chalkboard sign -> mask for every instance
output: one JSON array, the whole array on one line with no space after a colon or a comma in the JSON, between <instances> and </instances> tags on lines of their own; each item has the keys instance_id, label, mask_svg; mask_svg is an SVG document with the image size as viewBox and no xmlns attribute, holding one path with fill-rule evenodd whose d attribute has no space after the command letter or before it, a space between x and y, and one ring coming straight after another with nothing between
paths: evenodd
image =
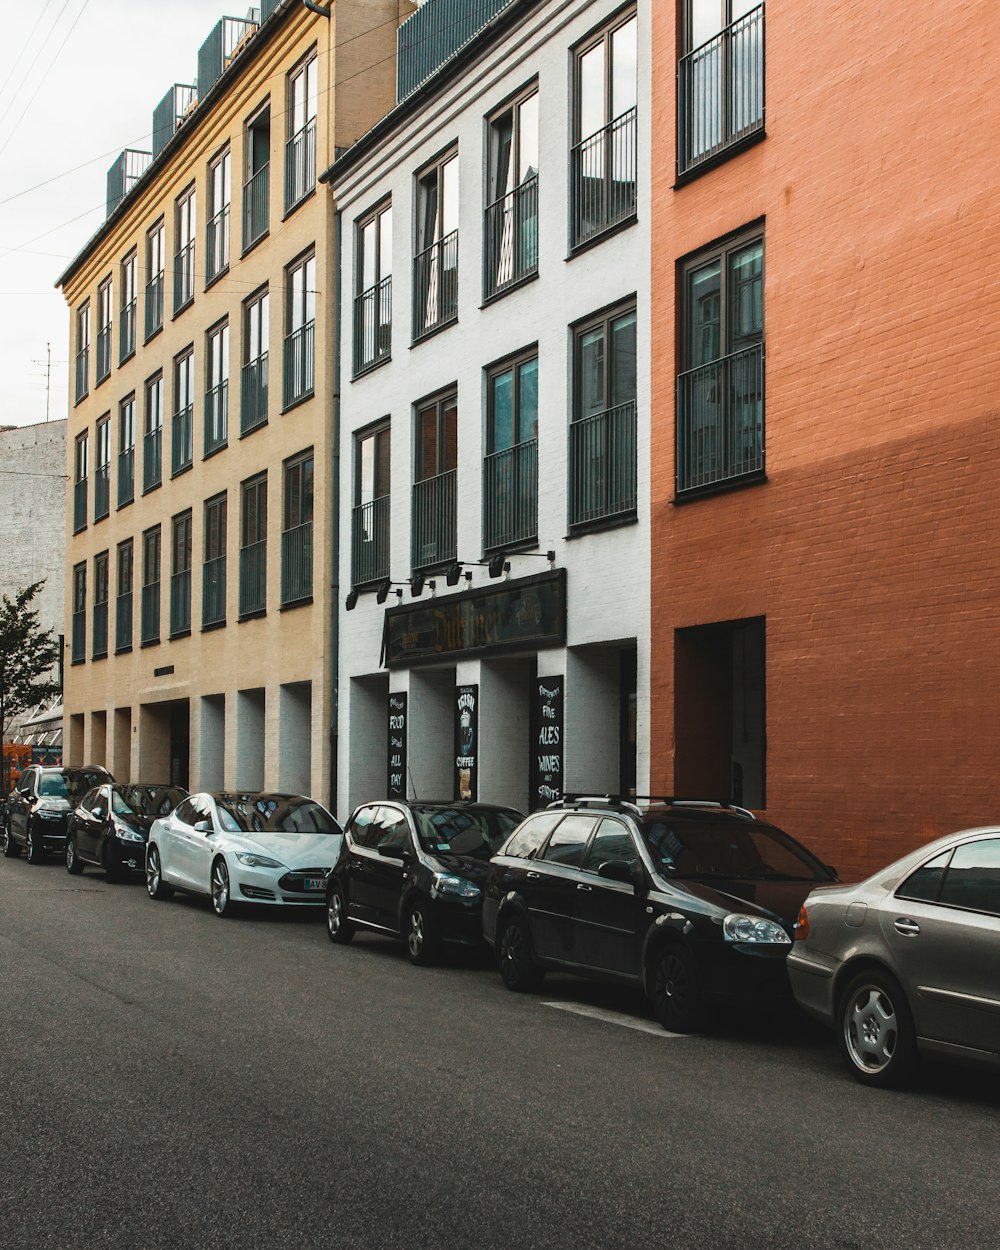
<instances>
[{"instance_id":1,"label":"chalkboard sign","mask_svg":"<svg viewBox=\"0 0 1000 1250\"><path fill-rule=\"evenodd\" d=\"M456 688L455 721L455 797L460 799L477 802L478 782L478 685L465 685Z\"/></svg>"},{"instance_id":2,"label":"chalkboard sign","mask_svg":"<svg viewBox=\"0 0 1000 1250\"><path fill-rule=\"evenodd\" d=\"M406 800L407 744L407 694L403 692L388 694L388 765L387 798Z\"/></svg>"},{"instance_id":3,"label":"chalkboard sign","mask_svg":"<svg viewBox=\"0 0 1000 1250\"><path fill-rule=\"evenodd\" d=\"M533 730L531 792L529 798L531 810L537 810L562 797L564 789L563 760L564 719L563 714L563 676L536 678L532 688L533 697L532 720Z\"/></svg>"}]
</instances>

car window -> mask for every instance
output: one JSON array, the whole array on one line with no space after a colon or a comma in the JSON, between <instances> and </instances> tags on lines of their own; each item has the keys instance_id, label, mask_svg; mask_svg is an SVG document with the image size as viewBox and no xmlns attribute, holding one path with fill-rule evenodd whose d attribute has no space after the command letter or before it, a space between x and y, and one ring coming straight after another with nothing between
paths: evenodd
<instances>
[{"instance_id":1,"label":"car window","mask_svg":"<svg viewBox=\"0 0 1000 1250\"><path fill-rule=\"evenodd\" d=\"M516 830L501 853L505 855L529 859L534 858L538 850L549 834L562 818L563 812L555 811L528 817Z\"/></svg>"},{"instance_id":2,"label":"car window","mask_svg":"<svg viewBox=\"0 0 1000 1250\"><path fill-rule=\"evenodd\" d=\"M91 809L94 815L100 819L102 819L107 816L109 808L107 796L101 789L91 793L93 796Z\"/></svg>"},{"instance_id":3,"label":"car window","mask_svg":"<svg viewBox=\"0 0 1000 1250\"><path fill-rule=\"evenodd\" d=\"M937 901L945 870L953 852L949 849L928 861L911 874L896 891L897 897L917 901Z\"/></svg>"},{"instance_id":4,"label":"car window","mask_svg":"<svg viewBox=\"0 0 1000 1250\"><path fill-rule=\"evenodd\" d=\"M940 903L992 914L1000 914L1000 838L964 844L956 848L945 873L939 899Z\"/></svg>"},{"instance_id":5,"label":"car window","mask_svg":"<svg viewBox=\"0 0 1000 1250\"><path fill-rule=\"evenodd\" d=\"M374 835L376 848L389 847L399 851L410 845L408 822L400 811L385 807L380 810L381 818L377 825L373 825L372 829L377 831Z\"/></svg>"},{"instance_id":6,"label":"car window","mask_svg":"<svg viewBox=\"0 0 1000 1250\"><path fill-rule=\"evenodd\" d=\"M583 851L595 823L595 817L572 814L565 817L553 832L541 858L549 862L554 862L570 866L579 866L582 859Z\"/></svg>"},{"instance_id":7,"label":"car window","mask_svg":"<svg viewBox=\"0 0 1000 1250\"><path fill-rule=\"evenodd\" d=\"M378 814L379 810L377 806L372 805L359 809L352 820L350 827L351 837L355 844L363 847L372 848L376 845L379 829Z\"/></svg>"},{"instance_id":8,"label":"car window","mask_svg":"<svg viewBox=\"0 0 1000 1250\"><path fill-rule=\"evenodd\" d=\"M448 853L486 860L490 858L504 842L520 819L520 813L472 806L422 808L414 806L412 811L421 847L432 855Z\"/></svg>"},{"instance_id":9,"label":"car window","mask_svg":"<svg viewBox=\"0 0 1000 1250\"><path fill-rule=\"evenodd\" d=\"M609 818L604 818L600 822L588 849L583 865L585 869L596 873L602 863L610 862L623 863L633 868L638 862L638 853L629 830L623 822Z\"/></svg>"},{"instance_id":10,"label":"car window","mask_svg":"<svg viewBox=\"0 0 1000 1250\"><path fill-rule=\"evenodd\" d=\"M35 778L33 771L29 770L23 775L18 784L17 789L22 793L28 794L32 792L32 784Z\"/></svg>"},{"instance_id":11,"label":"car window","mask_svg":"<svg viewBox=\"0 0 1000 1250\"><path fill-rule=\"evenodd\" d=\"M174 813L175 819L187 825L192 826L197 818L194 814L194 808L193 801L188 797L178 805Z\"/></svg>"},{"instance_id":12,"label":"car window","mask_svg":"<svg viewBox=\"0 0 1000 1250\"><path fill-rule=\"evenodd\" d=\"M42 797L69 798L69 790L65 776L60 773L41 774L37 793Z\"/></svg>"},{"instance_id":13,"label":"car window","mask_svg":"<svg viewBox=\"0 0 1000 1250\"><path fill-rule=\"evenodd\" d=\"M826 882L831 875L815 857L788 835L775 827L736 818L716 819L646 816L641 826L643 836L659 871L678 878L807 881Z\"/></svg>"}]
</instances>

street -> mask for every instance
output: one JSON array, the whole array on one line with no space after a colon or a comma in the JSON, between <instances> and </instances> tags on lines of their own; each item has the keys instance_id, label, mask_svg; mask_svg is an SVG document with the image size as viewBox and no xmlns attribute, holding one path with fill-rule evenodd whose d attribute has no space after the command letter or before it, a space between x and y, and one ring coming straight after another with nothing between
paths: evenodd
<instances>
[{"instance_id":1,"label":"street","mask_svg":"<svg viewBox=\"0 0 1000 1250\"><path fill-rule=\"evenodd\" d=\"M765 1026L744 1023L712 1036L671 1037L653 1023L636 994L551 975L536 996L509 994L485 955L427 969L411 968L401 947L374 935L335 949L327 939L320 913L284 912L219 920L205 898L151 902L141 884L110 885L94 870L72 879L59 861L32 868L23 859L0 864L0 1248L301 1247L703 1247L946 1248L997 1243L1000 1210L996 1184L1000 1082L992 1075L944 1068L927 1069L916 1091L890 1095L861 1088L844 1071L830 1036L794 1014Z\"/></svg>"}]
</instances>

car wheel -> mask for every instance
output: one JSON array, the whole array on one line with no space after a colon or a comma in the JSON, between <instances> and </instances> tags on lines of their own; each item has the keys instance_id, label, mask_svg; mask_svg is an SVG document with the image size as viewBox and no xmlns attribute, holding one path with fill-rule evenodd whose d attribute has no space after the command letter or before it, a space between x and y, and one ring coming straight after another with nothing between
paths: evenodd
<instances>
[{"instance_id":1,"label":"car wheel","mask_svg":"<svg viewBox=\"0 0 1000 1250\"><path fill-rule=\"evenodd\" d=\"M333 886L329 892L326 905L327 913L327 931L331 942L339 944L345 944L351 941L354 935L354 927L347 917L347 908L343 893L339 886Z\"/></svg>"},{"instance_id":2,"label":"car wheel","mask_svg":"<svg viewBox=\"0 0 1000 1250\"><path fill-rule=\"evenodd\" d=\"M213 863L211 873L211 893L213 909L218 916L222 917L231 916L235 913L236 905L232 900L230 882L227 865L223 858L219 857Z\"/></svg>"},{"instance_id":3,"label":"car wheel","mask_svg":"<svg viewBox=\"0 0 1000 1250\"><path fill-rule=\"evenodd\" d=\"M33 828L29 824L27 832L27 861L31 864L39 864L45 861L45 852L43 843L41 838L37 836Z\"/></svg>"},{"instance_id":4,"label":"car wheel","mask_svg":"<svg viewBox=\"0 0 1000 1250\"><path fill-rule=\"evenodd\" d=\"M526 923L520 916L513 916L504 923L497 946L497 951L501 978L508 989L519 992L529 991L539 986L544 976L544 969L537 964L532 953L530 937Z\"/></svg>"},{"instance_id":5,"label":"car wheel","mask_svg":"<svg viewBox=\"0 0 1000 1250\"><path fill-rule=\"evenodd\" d=\"M837 1015L837 1037L843 1057L853 1075L863 1084L888 1088L903 1084L913 1074L917 1058L915 1029L905 993L894 977L879 969L873 969L853 978L840 1000Z\"/></svg>"},{"instance_id":6,"label":"car wheel","mask_svg":"<svg viewBox=\"0 0 1000 1250\"><path fill-rule=\"evenodd\" d=\"M14 840L10 832L9 823L5 827L3 833L3 853L6 858L19 858L21 853L21 848Z\"/></svg>"},{"instance_id":7,"label":"car wheel","mask_svg":"<svg viewBox=\"0 0 1000 1250\"><path fill-rule=\"evenodd\" d=\"M160 854L158 848L152 844L148 849L146 859L146 885L149 896L153 899L162 900L171 898L173 892L173 887L163 881Z\"/></svg>"},{"instance_id":8,"label":"car wheel","mask_svg":"<svg viewBox=\"0 0 1000 1250\"><path fill-rule=\"evenodd\" d=\"M681 946L667 945L656 956L651 981L650 1000L657 1019L667 1031L679 1033L695 1032L704 1027L706 1016L704 1004L691 955Z\"/></svg>"},{"instance_id":9,"label":"car wheel","mask_svg":"<svg viewBox=\"0 0 1000 1250\"><path fill-rule=\"evenodd\" d=\"M414 900L407 908L404 930L407 952L412 963L423 966L431 962L434 954L434 944L431 926L428 920L426 905L420 900Z\"/></svg>"},{"instance_id":10,"label":"car wheel","mask_svg":"<svg viewBox=\"0 0 1000 1250\"><path fill-rule=\"evenodd\" d=\"M78 857L75 839L71 837L67 839L66 852L66 870L72 875L79 875L83 873L84 869L84 864Z\"/></svg>"}]
</instances>

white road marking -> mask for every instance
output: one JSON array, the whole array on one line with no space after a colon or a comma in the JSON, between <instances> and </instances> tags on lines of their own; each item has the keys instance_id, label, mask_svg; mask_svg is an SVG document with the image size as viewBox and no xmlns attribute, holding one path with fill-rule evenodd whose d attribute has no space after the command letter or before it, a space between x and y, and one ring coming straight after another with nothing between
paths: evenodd
<instances>
[{"instance_id":1,"label":"white road marking","mask_svg":"<svg viewBox=\"0 0 1000 1250\"><path fill-rule=\"evenodd\" d=\"M580 1015L601 1021L653 1035L663 1039L680 1038L688 1035L667 1031L657 1024L622 1013L578 1003L548 1001L540 1005Z\"/></svg>"}]
</instances>

